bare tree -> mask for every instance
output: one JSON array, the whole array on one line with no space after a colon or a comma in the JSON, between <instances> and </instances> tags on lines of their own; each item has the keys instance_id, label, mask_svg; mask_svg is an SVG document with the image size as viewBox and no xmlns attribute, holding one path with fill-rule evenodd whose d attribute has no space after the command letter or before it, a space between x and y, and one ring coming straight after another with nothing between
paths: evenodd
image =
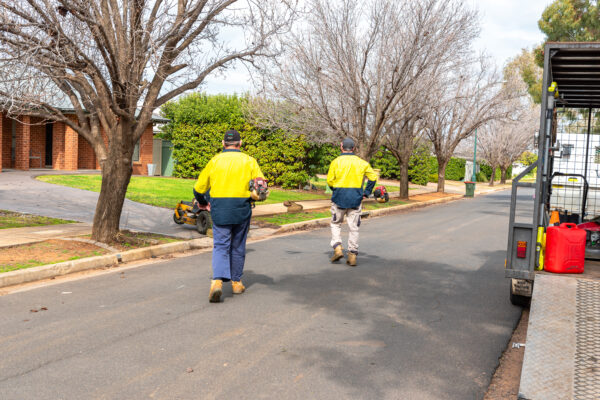
<instances>
[{"instance_id":1,"label":"bare tree","mask_svg":"<svg viewBox=\"0 0 600 400\"><path fill-rule=\"evenodd\" d=\"M508 125L514 123L511 121L491 121L483 127L478 135L478 145L481 152L482 158L486 160L492 171L488 186L493 186L495 180L496 170L500 163L501 153L504 147L504 138L501 136L506 133Z\"/></svg>"},{"instance_id":2,"label":"bare tree","mask_svg":"<svg viewBox=\"0 0 600 400\"><path fill-rule=\"evenodd\" d=\"M534 131L539 122L539 106L535 106L529 87L523 76L523 71L519 64L512 61L504 67L504 79L502 90L506 93L512 93L511 97L506 99L500 107L505 109L506 118L490 121L482 129L477 141L484 157L492 167L492 172L489 183L491 187L494 183L496 167L499 167L501 172L501 183L505 184L507 170L533 142Z\"/></svg>"},{"instance_id":3,"label":"bare tree","mask_svg":"<svg viewBox=\"0 0 600 400\"><path fill-rule=\"evenodd\" d=\"M455 70L442 76L437 80L439 99L437 103L431 104L425 113L426 117L426 133L433 144L434 152L438 162L438 181L437 192L444 192L445 171L449 161L460 142L471 136L475 130L490 121L503 118L509 114L504 106L504 102L513 95L501 89L501 81L499 77L481 57L479 61L473 64L460 66Z\"/></svg>"},{"instance_id":4,"label":"bare tree","mask_svg":"<svg viewBox=\"0 0 600 400\"><path fill-rule=\"evenodd\" d=\"M200 86L208 75L222 70L236 60L251 62L261 56L274 55L270 46L272 37L286 29L294 12L293 1L267 0L0 0L0 67L4 73L0 85L0 97L5 108L15 115L26 114L65 123L92 145L102 170L102 185L94 219L92 238L105 242L111 241L118 232L120 215L131 174L134 147L151 120L153 110L182 93ZM64 111L65 107L72 108L77 118Z\"/></svg>"},{"instance_id":5,"label":"bare tree","mask_svg":"<svg viewBox=\"0 0 600 400\"><path fill-rule=\"evenodd\" d=\"M534 107L530 105L514 119L507 121L496 121L484 130L484 134L481 138L480 143L485 158L494 160L494 172L496 166L500 168L501 174L500 184L506 183L508 169L533 143L534 132L539 124L539 106ZM494 173L489 184L493 185Z\"/></svg>"},{"instance_id":6,"label":"bare tree","mask_svg":"<svg viewBox=\"0 0 600 400\"><path fill-rule=\"evenodd\" d=\"M403 199L407 199L409 195L409 162L413 152L415 145L422 136L424 125L424 120L421 114L421 109L422 103L414 101L409 107L405 107L402 113L395 119L390 121L389 126L386 130L385 138L383 143L396 159L400 167L399 188L399 197Z\"/></svg>"},{"instance_id":7,"label":"bare tree","mask_svg":"<svg viewBox=\"0 0 600 400\"><path fill-rule=\"evenodd\" d=\"M468 46L457 46L456 43L471 43L478 33L476 12L466 8L461 1L425 0L343 0L339 2L324 0L308 0L308 11L303 25L285 39L289 49L277 61L266 69L264 88L267 97L282 100L278 102L260 100L255 107L266 124L310 135L317 141L333 141L348 136L357 142L359 156L369 159L380 147L386 130L420 94L417 90L410 90L426 75L450 58L462 58Z\"/></svg>"}]
</instances>

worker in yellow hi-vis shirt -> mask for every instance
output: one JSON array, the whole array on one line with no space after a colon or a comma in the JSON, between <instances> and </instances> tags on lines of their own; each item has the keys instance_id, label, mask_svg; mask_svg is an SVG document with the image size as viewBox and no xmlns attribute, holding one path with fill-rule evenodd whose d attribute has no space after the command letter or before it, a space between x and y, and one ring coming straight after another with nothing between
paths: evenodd
<instances>
[{"instance_id":1,"label":"worker in yellow hi-vis shirt","mask_svg":"<svg viewBox=\"0 0 600 400\"><path fill-rule=\"evenodd\" d=\"M246 250L246 243L251 217L251 194L248 182L256 178L264 178L257 162L254 158L240 151L241 139L239 132L235 130L230 130L225 133L223 143L224 150L212 158L200 174L194 188L194 195L197 201L206 205L204 195L210 190L209 194L213 224L213 252L212 263L213 275L209 295L209 302L219 302L222 294L222 283L231 280L234 295L244 293L245 288L241 280L244 266Z\"/></svg>"},{"instance_id":2,"label":"worker in yellow hi-vis shirt","mask_svg":"<svg viewBox=\"0 0 600 400\"><path fill-rule=\"evenodd\" d=\"M341 225L345 215L349 229L347 264L351 266L356 266L356 259L358 254L360 218L362 210L362 200L370 195L377 180L377 176L370 164L354 154L355 142L350 138L345 138L340 145L342 154L331 162L326 182L333 191L331 208L332 218L330 225L332 234L331 245L335 251L330 262L335 262L343 257L343 253L341 233ZM367 179L366 187L363 191L363 183L365 175Z\"/></svg>"}]
</instances>

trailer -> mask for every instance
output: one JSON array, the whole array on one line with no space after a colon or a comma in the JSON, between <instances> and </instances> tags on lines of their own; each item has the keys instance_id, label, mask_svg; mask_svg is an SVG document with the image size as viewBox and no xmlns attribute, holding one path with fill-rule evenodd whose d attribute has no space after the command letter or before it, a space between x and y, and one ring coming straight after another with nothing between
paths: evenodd
<instances>
[{"instance_id":1,"label":"trailer","mask_svg":"<svg viewBox=\"0 0 600 400\"><path fill-rule=\"evenodd\" d=\"M511 280L510 297L512 304L527 305L531 297L536 274L543 268L545 233L552 216L558 215L561 222L573 222L579 224L590 221L598 221L599 230L597 243L588 238L585 257L600 258L600 43L547 43L544 48L543 90L539 132L536 138L538 160L513 179L510 208L507 252L504 275ZM523 216L518 207L519 189L534 188L528 209L530 215ZM524 177L536 169L537 173L535 183L523 181Z\"/></svg>"}]
</instances>

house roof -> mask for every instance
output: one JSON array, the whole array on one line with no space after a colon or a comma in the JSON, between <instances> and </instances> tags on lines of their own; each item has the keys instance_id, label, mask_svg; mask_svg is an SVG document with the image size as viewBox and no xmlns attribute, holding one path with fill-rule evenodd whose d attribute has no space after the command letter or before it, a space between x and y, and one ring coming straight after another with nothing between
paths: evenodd
<instances>
[{"instance_id":1,"label":"house roof","mask_svg":"<svg viewBox=\"0 0 600 400\"><path fill-rule=\"evenodd\" d=\"M549 72L549 82L557 82L560 99L558 104L570 108L600 108L600 42L575 42L571 43L557 42L550 42L546 44L545 50L550 56Z\"/></svg>"},{"instance_id":2,"label":"house roof","mask_svg":"<svg viewBox=\"0 0 600 400\"><path fill-rule=\"evenodd\" d=\"M151 121L154 123L166 123L170 121L169 119L160 116L160 115L154 113L153 112ZM74 108L60 108L60 111L66 114L75 114L75 111L76 112ZM140 110L138 108L136 111L136 116L139 115Z\"/></svg>"}]
</instances>

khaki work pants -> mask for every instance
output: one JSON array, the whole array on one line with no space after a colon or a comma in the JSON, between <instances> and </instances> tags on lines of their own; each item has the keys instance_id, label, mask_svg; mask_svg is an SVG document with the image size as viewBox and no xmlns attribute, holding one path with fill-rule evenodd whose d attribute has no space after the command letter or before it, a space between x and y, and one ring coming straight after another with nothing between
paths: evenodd
<instances>
[{"instance_id":1,"label":"khaki work pants","mask_svg":"<svg viewBox=\"0 0 600 400\"><path fill-rule=\"evenodd\" d=\"M334 203L332 203L331 208L332 218L330 223L332 236L331 245L334 248L342 244L341 231L341 226L346 215L349 230L348 245L347 250L358 255L359 239L360 216L362 212L362 204L356 209L344 209L340 208Z\"/></svg>"}]
</instances>

